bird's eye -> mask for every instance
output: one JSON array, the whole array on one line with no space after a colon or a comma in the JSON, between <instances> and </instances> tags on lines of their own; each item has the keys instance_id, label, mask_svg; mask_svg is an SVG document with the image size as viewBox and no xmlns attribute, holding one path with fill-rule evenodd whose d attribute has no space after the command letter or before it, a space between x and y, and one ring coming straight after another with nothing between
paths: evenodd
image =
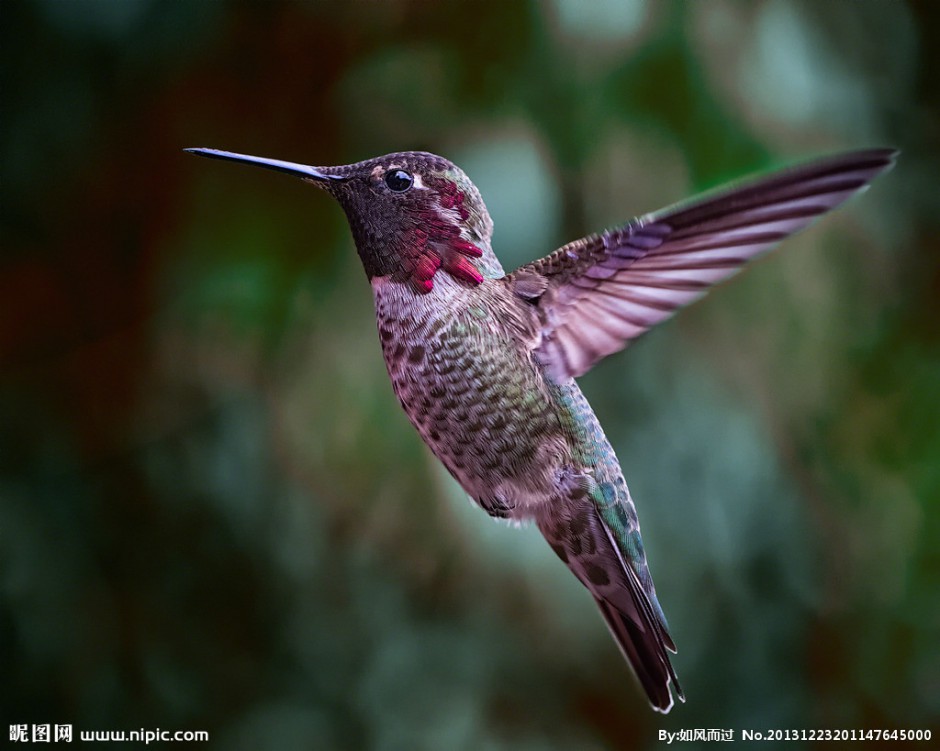
<instances>
[{"instance_id":1,"label":"bird's eye","mask_svg":"<svg viewBox=\"0 0 940 751\"><path fill-rule=\"evenodd\" d=\"M398 169L389 171L385 176L385 182L388 188L394 192L404 192L411 188L414 182L413 176L409 173L403 170Z\"/></svg>"}]
</instances>

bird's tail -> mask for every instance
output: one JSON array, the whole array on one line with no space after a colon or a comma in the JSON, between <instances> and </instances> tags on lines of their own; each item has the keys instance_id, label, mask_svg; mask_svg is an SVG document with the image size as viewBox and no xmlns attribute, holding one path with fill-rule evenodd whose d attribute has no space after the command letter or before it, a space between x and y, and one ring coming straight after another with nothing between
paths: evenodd
<instances>
[{"instance_id":1,"label":"bird's tail","mask_svg":"<svg viewBox=\"0 0 940 751\"><path fill-rule=\"evenodd\" d=\"M673 689L680 700L685 700L668 653L676 651L656 598L637 531L630 545L618 545L614 536L592 502L569 505L568 513L559 526L558 520L539 520L540 529L556 553L593 595L611 633L647 695L654 709L663 713L669 712L673 705ZM626 558L621 549L632 549L632 558Z\"/></svg>"},{"instance_id":2,"label":"bird's tail","mask_svg":"<svg viewBox=\"0 0 940 751\"><path fill-rule=\"evenodd\" d=\"M620 650L631 667L654 709L667 714L674 704L670 683L681 702L686 700L667 652L676 652L675 648L667 633L662 631L657 621L646 618L638 619L636 610L629 614L623 612L609 601L595 595L595 599L607 625Z\"/></svg>"}]
</instances>

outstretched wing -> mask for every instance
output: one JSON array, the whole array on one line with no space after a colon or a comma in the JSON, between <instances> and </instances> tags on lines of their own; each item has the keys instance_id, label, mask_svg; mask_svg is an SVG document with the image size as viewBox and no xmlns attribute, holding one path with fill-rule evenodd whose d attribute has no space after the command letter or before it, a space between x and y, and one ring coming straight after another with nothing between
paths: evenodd
<instances>
[{"instance_id":1,"label":"outstretched wing","mask_svg":"<svg viewBox=\"0 0 940 751\"><path fill-rule=\"evenodd\" d=\"M898 153L890 149L874 149L844 153L720 190L640 218L620 228L577 240L503 278L517 294L535 305L543 334L535 354L557 382L584 374L598 360L627 346L631 341L682 307L701 297L710 286L735 274L747 261L773 248L776 244L867 187L874 178L892 166Z\"/></svg>"}]
</instances>

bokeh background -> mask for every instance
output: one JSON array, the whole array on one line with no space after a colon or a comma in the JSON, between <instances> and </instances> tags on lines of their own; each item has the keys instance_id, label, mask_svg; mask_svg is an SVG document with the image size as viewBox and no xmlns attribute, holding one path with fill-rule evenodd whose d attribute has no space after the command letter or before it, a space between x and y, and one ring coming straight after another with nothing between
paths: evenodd
<instances>
[{"instance_id":1,"label":"bokeh background","mask_svg":"<svg viewBox=\"0 0 940 751\"><path fill-rule=\"evenodd\" d=\"M728 2L255 2L4 0L0 20L2 239L0 277L0 699L5 723L73 723L76 729L205 729L218 749L612 749L657 747L660 728L931 728L940 736L940 29L934 2ZM189 157L182 147L211 146L317 164L346 163L394 150L431 149L461 164L485 195L496 224L494 246L509 269L572 239L735 177L833 150L873 145L902 147L900 165L865 194L581 380L621 458L637 502L654 575L680 651L675 661L689 700L664 718L650 711L586 594L532 529L510 529L472 507L419 441L390 391L375 334L370 294L340 210L323 194L284 176Z\"/></svg>"}]
</instances>

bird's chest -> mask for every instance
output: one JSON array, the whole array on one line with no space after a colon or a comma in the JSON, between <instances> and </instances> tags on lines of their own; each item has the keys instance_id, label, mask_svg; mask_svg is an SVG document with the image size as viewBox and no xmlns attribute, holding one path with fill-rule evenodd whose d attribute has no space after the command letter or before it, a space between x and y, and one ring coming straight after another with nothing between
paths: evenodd
<instances>
[{"instance_id":1,"label":"bird's chest","mask_svg":"<svg viewBox=\"0 0 940 751\"><path fill-rule=\"evenodd\" d=\"M486 342L497 338L485 307L460 295L409 295L379 287L376 291L376 308L379 337L393 388L408 416L432 448L445 447L457 427L464 433L485 417L485 397L492 397L498 378L496 363L487 361L498 356Z\"/></svg>"},{"instance_id":2,"label":"bird's chest","mask_svg":"<svg viewBox=\"0 0 940 751\"><path fill-rule=\"evenodd\" d=\"M547 442L552 443L559 435L558 421L541 375L523 348L503 325L499 308L460 289L449 295L405 295L383 282L374 285L379 336L393 388L404 409L426 443L471 495L479 500L507 493L495 491L502 479L515 476L537 461Z\"/></svg>"}]
</instances>

